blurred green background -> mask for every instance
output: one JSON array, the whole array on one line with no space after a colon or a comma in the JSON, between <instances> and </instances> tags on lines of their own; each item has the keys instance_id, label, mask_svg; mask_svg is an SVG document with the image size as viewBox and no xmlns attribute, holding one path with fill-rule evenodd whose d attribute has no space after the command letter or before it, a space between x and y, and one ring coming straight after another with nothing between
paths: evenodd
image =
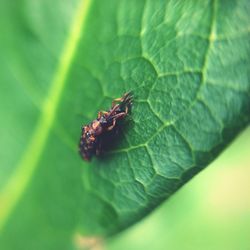
<instances>
[{"instance_id":1,"label":"blurred green background","mask_svg":"<svg viewBox=\"0 0 250 250\"><path fill-rule=\"evenodd\" d=\"M149 216L131 228L112 239L101 245L92 247L92 249L123 250L139 250L143 249L164 250L168 249L179 250L250 250L250 127L248 127L213 163L189 182L169 200L163 204Z\"/></svg>"}]
</instances>

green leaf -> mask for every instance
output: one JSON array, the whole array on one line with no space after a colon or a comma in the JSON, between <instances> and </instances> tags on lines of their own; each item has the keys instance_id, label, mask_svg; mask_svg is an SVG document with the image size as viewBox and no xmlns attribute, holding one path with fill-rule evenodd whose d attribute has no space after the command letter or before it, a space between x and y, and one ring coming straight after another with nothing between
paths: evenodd
<instances>
[{"instance_id":1,"label":"green leaf","mask_svg":"<svg viewBox=\"0 0 250 250\"><path fill-rule=\"evenodd\" d=\"M111 235L118 232L144 217L214 159L219 153L249 122L250 104L249 62L250 54L250 23L249 19L250 5L247 0L233 1L153 1L111 0L37 1L27 0L13 1L1 0L0 5L0 27L3 33L0 43L1 59L0 76L0 114L2 118L0 126L0 232L0 249L76 249L78 233ZM81 161L77 151L81 125L88 123L96 117L98 111L108 109L113 99L130 90L134 92L134 103L130 120L126 121L122 132L110 151L101 158L95 158L89 163Z\"/></svg>"}]
</instances>

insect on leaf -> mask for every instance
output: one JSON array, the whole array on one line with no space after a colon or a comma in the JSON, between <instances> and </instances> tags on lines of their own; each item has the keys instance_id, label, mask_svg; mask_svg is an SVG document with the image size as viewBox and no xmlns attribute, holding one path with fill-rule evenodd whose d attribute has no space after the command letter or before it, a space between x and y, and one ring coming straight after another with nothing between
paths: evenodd
<instances>
[{"instance_id":1,"label":"insect on leaf","mask_svg":"<svg viewBox=\"0 0 250 250\"><path fill-rule=\"evenodd\" d=\"M248 0L210 1L151 1L113 0L35 1L31 0L9 1L0 1L1 54L0 81L0 112L1 116L0 131L0 248L6 250L21 249L76 249L75 238L76 234L107 235L116 233L138 221L169 197L193 176L209 164L249 122L250 106L250 73L249 20L250 6ZM94 157L90 163L82 161L78 153L78 144L82 125L89 123L97 117L98 111L109 109L113 99L121 96L128 91L134 91L133 105L129 119L124 123L117 139L112 142L107 151L102 157Z\"/></svg>"}]
</instances>

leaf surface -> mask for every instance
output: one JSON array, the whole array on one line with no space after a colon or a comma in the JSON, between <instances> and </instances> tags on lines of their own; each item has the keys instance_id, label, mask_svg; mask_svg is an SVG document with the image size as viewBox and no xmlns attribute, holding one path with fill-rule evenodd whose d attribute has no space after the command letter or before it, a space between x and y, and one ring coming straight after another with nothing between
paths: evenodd
<instances>
[{"instance_id":1,"label":"leaf surface","mask_svg":"<svg viewBox=\"0 0 250 250\"><path fill-rule=\"evenodd\" d=\"M2 59L0 70L1 84L0 98L1 102L0 149L0 248L5 249L20 249L21 245L28 249L74 249L76 233L109 235L116 233L141 219L171 195L194 175L210 163L229 142L249 123L250 103L249 63L250 53L249 16L250 6L247 0L233 1L131 1L96 1L39 1L24 0L12 2L1 1L0 27L4 35L0 42ZM81 125L88 123L96 117L98 111L109 109L112 100L131 90L134 94L134 103L130 119L126 121L117 141L106 155L88 163L81 161L77 151ZM9 240L15 235L15 241Z\"/></svg>"}]
</instances>

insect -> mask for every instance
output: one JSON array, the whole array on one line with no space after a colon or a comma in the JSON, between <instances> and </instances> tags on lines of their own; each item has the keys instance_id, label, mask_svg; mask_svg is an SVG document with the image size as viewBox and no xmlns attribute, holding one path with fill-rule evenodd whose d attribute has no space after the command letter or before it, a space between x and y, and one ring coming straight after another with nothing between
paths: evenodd
<instances>
[{"instance_id":1,"label":"insect","mask_svg":"<svg viewBox=\"0 0 250 250\"><path fill-rule=\"evenodd\" d=\"M118 121L121 120L128 115L132 104L132 97L131 92L127 92L120 98L115 99L112 101L112 105L109 111L99 111L98 114L97 119L93 120L90 124L82 126L82 131L80 140L79 145L79 152L82 158L87 161L91 159L93 155L100 155L102 148L102 136L110 131L115 130L118 124Z\"/></svg>"}]
</instances>

